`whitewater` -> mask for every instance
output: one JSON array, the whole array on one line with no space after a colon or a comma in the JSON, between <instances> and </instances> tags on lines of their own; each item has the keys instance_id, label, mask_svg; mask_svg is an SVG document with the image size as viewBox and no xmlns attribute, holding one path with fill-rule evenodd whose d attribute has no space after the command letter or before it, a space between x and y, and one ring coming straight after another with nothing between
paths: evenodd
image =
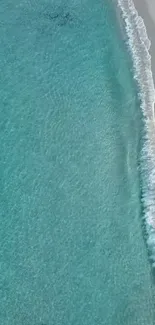
<instances>
[{"instance_id":1,"label":"whitewater","mask_svg":"<svg viewBox=\"0 0 155 325\"><path fill-rule=\"evenodd\" d=\"M139 15L132 0L118 0L118 6L120 7L127 34L127 44L132 57L134 73L134 78L137 83L139 92L138 94L144 119L144 128L143 143L140 160L140 170L142 186L141 190L142 196L141 198L143 211L143 221L146 232L146 239L149 255L153 268L155 268L155 123L154 114L155 92L153 77L151 69L151 57L149 51L151 43L148 37L145 25L143 19Z\"/></svg>"}]
</instances>

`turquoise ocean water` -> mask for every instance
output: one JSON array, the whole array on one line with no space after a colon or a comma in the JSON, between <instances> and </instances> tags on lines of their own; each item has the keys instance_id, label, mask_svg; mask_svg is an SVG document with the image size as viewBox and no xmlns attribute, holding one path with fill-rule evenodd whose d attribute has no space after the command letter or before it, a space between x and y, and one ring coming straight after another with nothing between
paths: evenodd
<instances>
[{"instance_id":1,"label":"turquoise ocean water","mask_svg":"<svg viewBox=\"0 0 155 325\"><path fill-rule=\"evenodd\" d=\"M1 100L0 123L0 284L0 324L7 325L154 325L154 286L144 233L142 226L147 230L147 243L151 249L153 233L143 218L147 211L146 196L147 179L143 175L145 170L147 176L148 170L142 161L144 144L143 115L146 111L140 107L143 102L141 83L137 84L133 78L135 70L137 81L139 76L137 66L131 54L132 36L128 34L128 42L119 22L120 15L111 1L96 0L48 1L2 0L0 8L0 24L1 28L0 45L0 94ZM128 8L122 7L128 28L130 22ZM145 132L146 145L148 140Z\"/></svg>"}]
</instances>

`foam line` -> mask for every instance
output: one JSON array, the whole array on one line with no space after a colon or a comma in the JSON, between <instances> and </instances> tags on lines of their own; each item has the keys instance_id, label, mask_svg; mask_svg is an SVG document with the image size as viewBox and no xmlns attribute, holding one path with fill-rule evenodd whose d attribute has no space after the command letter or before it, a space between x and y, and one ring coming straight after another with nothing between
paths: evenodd
<instances>
[{"instance_id":1,"label":"foam line","mask_svg":"<svg viewBox=\"0 0 155 325\"><path fill-rule=\"evenodd\" d=\"M140 167L142 182L142 201L144 212L144 218L147 235L147 244L153 267L155 267L155 123L154 112L155 94L155 90L151 68L151 57L149 51L151 43L148 37L145 25L143 19L139 16L132 0L118 0L118 4L121 10L125 24L127 35L127 39L128 47L132 57L134 72L134 77L138 85L139 93L138 95L140 100L142 112L143 113L145 129L143 143L143 147L141 151Z\"/></svg>"}]
</instances>

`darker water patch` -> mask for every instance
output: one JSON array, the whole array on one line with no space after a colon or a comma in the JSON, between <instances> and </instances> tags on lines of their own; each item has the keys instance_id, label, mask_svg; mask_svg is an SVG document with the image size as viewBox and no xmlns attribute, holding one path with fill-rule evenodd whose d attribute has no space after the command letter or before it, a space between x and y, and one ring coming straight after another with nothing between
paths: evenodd
<instances>
[{"instance_id":1,"label":"darker water patch","mask_svg":"<svg viewBox=\"0 0 155 325\"><path fill-rule=\"evenodd\" d=\"M48 19L48 20L52 22L53 21L54 23L54 21L56 22L58 26L64 26L73 21L73 15L68 11L64 12L62 11L58 11L60 12L50 13L44 13L44 17Z\"/></svg>"}]
</instances>

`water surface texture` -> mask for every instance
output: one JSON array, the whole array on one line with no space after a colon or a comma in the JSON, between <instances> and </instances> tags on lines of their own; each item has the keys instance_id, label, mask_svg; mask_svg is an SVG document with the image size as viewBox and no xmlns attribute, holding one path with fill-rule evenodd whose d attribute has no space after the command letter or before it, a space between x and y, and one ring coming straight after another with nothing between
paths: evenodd
<instances>
[{"instance_id":1,"label":"water surface texture","mask_svg":"<svg viewBox=\"0 0 155 325\"><path fill-rule=\"evenodd\" d=\"M51 1L2 0L0 8L1 35L0 40L0 94L1 100L0 125L0 249L0 324L6 325L153 325L153 285L141 225L140 177L138 168L142 129L142 115L133 78L131 62L118 24L113 5L110 1L97 0Z\"/></svg>"}]
</instances>

